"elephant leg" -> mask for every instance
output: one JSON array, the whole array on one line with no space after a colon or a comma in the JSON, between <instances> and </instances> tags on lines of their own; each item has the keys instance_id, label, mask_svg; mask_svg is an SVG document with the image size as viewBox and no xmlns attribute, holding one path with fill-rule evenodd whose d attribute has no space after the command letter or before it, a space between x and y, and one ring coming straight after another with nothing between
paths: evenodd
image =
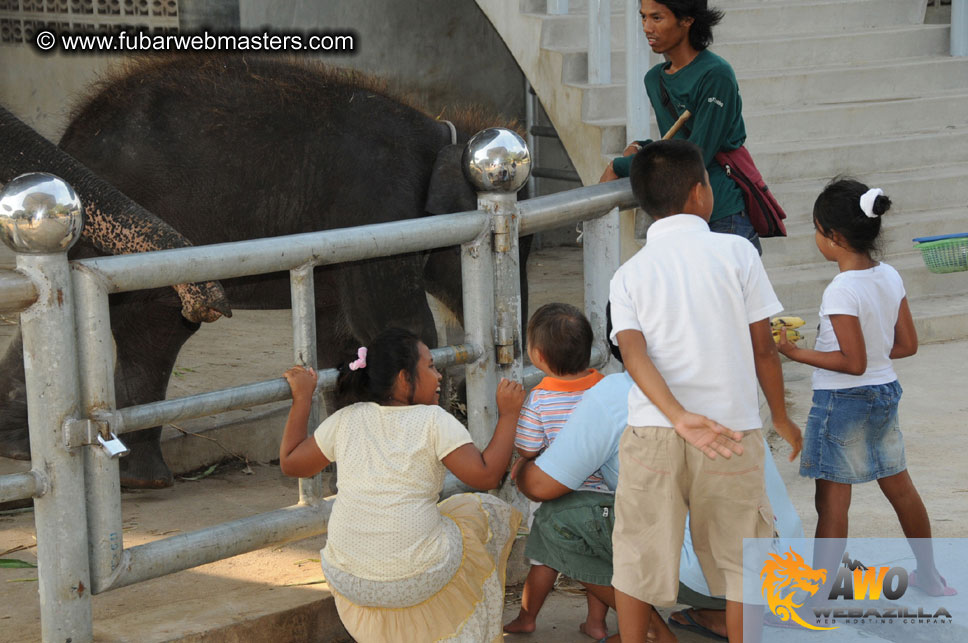
<instances>
[{"instance_id":1,"label":"elephant leg","mask_svg":"<svg viewBox=\"0 0 968 643\"><path fill-rule=\"evenodd\" d=\"M452 312L456 315L459 323L463 326L461 257L459 249L451 247L434 250L428 253L426 265L423 273L428 291L438 299ZM527 264L533 239L533 234L519 238L519 262L522 328L522 337L526 336L526 328L529 315L529 292L527 274Z\"/></svg>"},{"instance_id":2,"label":"elephant leg","mask_svg":"<svg viewBox=\"0 0 968 643\"><path fill-rule=\"evenodd\" d=\"M117 364L115 382L118 408L165 399L169 379L178 353L185 342L199 327L198 323L190 322L183 317L176 301L142 300L127 301L119 310L112 310L112 327L117 348ZM157 426L124 435L123 440L132 452L120 460L121 486L129 488L160 488L172 486L173 476L163 458L160 443L161 427Z\"/></svg>"},{"instance_id":3,"label":"elephant leg","mask_svg":"<svg viewBox=\"0 0 968 643\"><path fill-rule=\"evenodd\" d=\"M28 460L30 459L24 362L22 337L19 330L10 343L0 363L0 457Z\"/></svg>"},{"instance_id":4,"label":"elephant leg","mask_svg":"<svg viewBox=\"0 0 968 643\"><path fill-rule=\"evenodd\" d=\"M423 274L425 258L417 254L409 254L357 263L342 267L337 273L337 284L341 306L351 333L363 346L379 333L390 327L399 327L412 331L430 348L437 347L437 333L434 319L426 298Z\"/></svg>"}]
</instances>

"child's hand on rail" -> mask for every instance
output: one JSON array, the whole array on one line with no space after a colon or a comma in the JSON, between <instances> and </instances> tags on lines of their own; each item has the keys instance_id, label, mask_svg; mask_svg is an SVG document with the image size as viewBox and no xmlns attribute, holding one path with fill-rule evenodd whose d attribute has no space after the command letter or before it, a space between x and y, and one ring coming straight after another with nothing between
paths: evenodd
<instances>
[{"instance_id":1,"label":"child's hand on rail","mask_svg":"<svg viewBox=\"0 0 968 643\"><path fill-rule=\"evenodd\" d=\"M285 378L289 384L292 394L293 403L311 401L316 387L318 377L316 371L313 369L300 366L293 366L284 373Z\"/></svg>"},{"instance_id":2,"label":"child's hand on rail","mask_svg":"<svg viewBox=\"0 0 968 643\"><path fill-rule=\"evenodd\" d=\"M497 388L496 399L498 410L500 416L513 416L517 418L525 399L525 392L523 386L519 383L502 378Z\"/></svg>"}]
</instances>

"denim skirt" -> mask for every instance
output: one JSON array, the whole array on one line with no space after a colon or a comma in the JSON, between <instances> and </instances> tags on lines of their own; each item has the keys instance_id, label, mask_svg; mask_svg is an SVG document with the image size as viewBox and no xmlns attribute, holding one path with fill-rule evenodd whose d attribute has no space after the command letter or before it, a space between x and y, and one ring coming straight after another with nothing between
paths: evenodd
<instances>
[{"instance_id":1,"label":"denim skirt","mask_svg":"<svg viewBox=\"0 0 968 643\"><path fill-rule=\"evenodd\" d=\"M848 484L862 483L894 475L906 469L905 451L897 416L898 405L902 392L899 382L895 381L887 384L863 386L845 389L815 390L805 432L799 475Z\"/></svg>"}]
</instances>

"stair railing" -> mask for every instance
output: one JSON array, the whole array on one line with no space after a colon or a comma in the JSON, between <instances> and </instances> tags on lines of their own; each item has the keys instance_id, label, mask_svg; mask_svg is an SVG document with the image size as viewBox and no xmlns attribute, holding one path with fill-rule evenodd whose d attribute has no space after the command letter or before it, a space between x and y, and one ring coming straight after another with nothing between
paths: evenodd
<instances>
[{"instance_id":1,"label":"stair railing","mask_svg":"<svg viewBox=\"0 0 968 643\"><path fill-rule=\"evenodd\" d=\"M951 56L961 57L968 56L968 0L952 0L951 7L950 51Z\"/></svg>"},{"instance_id":2,"label":"stair railing","mask_svg":"<svg viewBox=\"0 0 968 643\"><path fill-rule=\"evenodd\" d=\"M610 41L611 29L611 0L588 0L588 12L589 16L588 39L589 44L588 55L588 84L608 84L612 82L611 75L611 45Z\"/></svg>"}]
</instances>

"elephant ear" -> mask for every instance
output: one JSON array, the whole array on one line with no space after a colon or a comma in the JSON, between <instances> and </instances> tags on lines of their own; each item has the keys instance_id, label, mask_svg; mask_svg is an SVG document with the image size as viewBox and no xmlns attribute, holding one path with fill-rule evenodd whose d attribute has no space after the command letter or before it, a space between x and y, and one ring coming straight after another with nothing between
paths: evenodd
<instances>
[{"instance_id":1,"label":"elephant ear","mask_svg":"<svg viewBox=\"0 0 968 643\"><path fill-rule=\"evenodd\" d=\"M463 145L451 144L443 147L437 155L434 164L430 181L425 209L429 214L440 214L477 210L477 196L472 186L466 179L461 168L461 159L463 151Z\"/></svg>"}]
</instances>

